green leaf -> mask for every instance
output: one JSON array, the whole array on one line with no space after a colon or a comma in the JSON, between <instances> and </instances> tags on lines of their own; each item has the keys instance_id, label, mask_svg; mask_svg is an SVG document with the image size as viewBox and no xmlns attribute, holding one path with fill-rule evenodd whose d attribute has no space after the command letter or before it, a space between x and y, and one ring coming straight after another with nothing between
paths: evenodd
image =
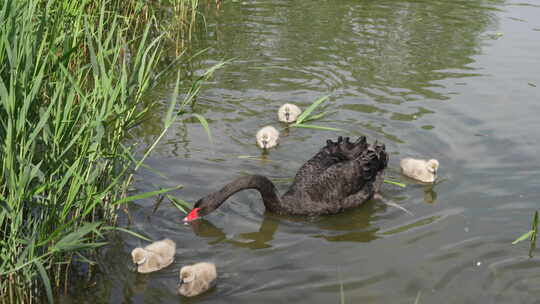
<instances>
[{"instance_id":1,"label":"green leaf","mask_svg":"<svg viewBox=\"0 0 540 304\"><path fill-rule=\"evenodd\" d=\"M326 111L324 112L323 112L310 116L303 120L303 122L306 122L319 119L329 114L335 113L337 111L333 111L331 112Z\"/></svg>"},{"instance_id":2,"label":"green leaf","mask_svg":"<svg viewBox=\"0 0 540 304\"><path fill-rule=\"evenodd\" d=\"M417 296L415 300L414 304L420 304L421 291L419 290L417 294Z\"/></svg>"},{"instance_id":3,"label":"green leaf","mask_svg":"<svg viewBox=\"0 0 540 304\"><path fill-rule=\"evenodd\" d=\"M209 125L207 121L202 115L195 113L193 113L193 116L197 118L203 127L209 139L209 141L213 146L213 142Z\"/></svg>"},{"instance_id":4,"label":"green leaf","mask_svg":"<svg viewBox=\"0 0 540 304\"><path fill-rule=\"evenodd\" d=\"M179 70L176 79L175 87L174 88L172 97L165 117L164 128L165 129L169 128L172 124L176 118L176 116L173 116L174 110L176 108L177 102L177 98L179 90L180 82L180 72Z\"/></svg>"},{"instance_id":5,"label":"green leaf","mask_svg":"<svg viewBox=\"0 0 540 304\"><path fill-rule=\"evenodd\" d=\"M170 195L166 195L167 197L176 208L180 211L186 213L187 211L192 209L193 205L193 204L190 203Z\"/></svg>"},{"instance_id":6,"label":"green leaf","mask_svg":"<svg viewBox=\"0 0 540 304\"><path fill-rule=\"evenodd\" d=\"M138 238L142 239L146 241L152 242L152 240L151 239L140 234L125 228L119 227L107 226L109 227L105 227L104 230L115 230L124 232L132 235Z\"/></svg>"},{"instance_id":7,"label":"green leaf","mask_svg":"<svg viewBox=\"0 0 540 304\"><path fill-rule=\"evenodd\" d=\"M49 303L54 303L54 300L52 294L52 290L50 282L50 280L45 269L42 264L39 260L35 260L34 263L36 266L43 282Z\"/></svg>"},{"instance_id":8,"label":"green leaf","mask_svg":"<svg viewBox=\"0 0 540 304\"><path fill-rule=\"evenodd\" d=\"M240 159L246 159L257 158L256 156L246 155L241 155L237 157Z\"/></svg>"},{"instance_id":9,"label":"green leaf","mask_svg":"<svg viewBox=\"0 0 540 304\"><path fill-rule=\"evenodd\" d=\"M183 188L183 186L181 185L177 185L179 186L174 187L157 190L155 191L147 192L140 194L131 196L124 198L112 203L112 205L117 205L133 201L150 197L168 192L176 190Z\"/></svg>"},{"instance_id":10,"label":"green leaf","mask_svg":"<svg viewBox=\"0 0 540 304\"><path fill-rule=\"evenodd\" d=\"M323 130L332 131L342 132L346 132L345 130L337 128L328 127L313 125L302 124L296 123L291 125L293 127L306 128Z\"/></svg>"},{"instance_id":11,"label":"green leaf","mask_svg":"<svg viewBox=\"0 0 540 304\"><path fill-rule=\"evenodd\" d=\"M9 218L11 218L11 212L12 212L9 206L6 201L0 199L0 209L1 209L6 213Z\"/></svg>"},{"instance_id":12,"label":"green leaf","mask_svg":"<svg viewBox=\"0 0 540 304\"><path fill-rule=\"evenodd\" d=\"M538 211L535 211L535 213L533 217L533 221L532 228L533 233L531 237L531 248L537 245L536 244L536 243L538 231L538 224L539 220Z\"/></svg>"},{"instance_id":13,"label":"green leaf","mask_svg":"<svg viewBox=\"0 0 540 304\"><path fill-rule=\"evenodd\" d=\"M307 117L323 102L327 99L328 99L330 95L326 95L324 96L323 96L318 99L313 103L304 111L301 114L297 119L296 122L298 124L302 124Z\"/></svg>"},{"instance_id":14,"label":"green leaf","mask_svg":"<svg viewBox=\"0 0 540 304\"><path fill-rule=\"evenodd\" d=\"M96 263L96 262L91 260L84 256L80 253L79 252L75 252L75 254L79 257L81 261L90 265L95 265Z\"/></svg>"},{"instance_id":15,"label":"green leaf","mask_svg":"<svg viewBox=\"0 0 540 304\"><path fill-rule=\"evenodd\" d=\"M524 240L530 237L530 242L531 248L535 248L538 231L538 222L539 220L538 211L535 211L534 216L533 214L533 219L531 227L531 230L522 235L512 242L512 244L515 244Z\"/></svg>"},{"instance_id":16,"label":"green leaf","mask_svg":"<svg viewBox=\"0 0 540 304\"><path fill-rule=\"evenodd\" d=\"M389 184L396 185L400 187L405 188L406 186L405 184L398 182L390 180L385 179L384 182Z\"/></svg>"},{"instance_id":17,"label":"green leaf","mask_svg":"<svg viewBox=\"0 0 540 304\"><path fill-rule=\"evenodd\" d=\"M343 283L341 276L341 272L339 272L339 276L340 290L340 304L344 304L346 303L345 298L344 288Z\"/></svg>"},{"instance_id":18,"label":"green leaf","mask_svg":"<svg viewBox=\"0 0 540 304\"><path fill-rule=\"evenodd\" d=\"M519 237L514 241L513 240L512 244L516 244L527 239L528 238L533 234L533 230L531 230L527 232Z\"/></svg>"},{"instance_id":19,"label":"green leaf","mask_svg":"<svg viewBox=\"0 0 540 304\"><path fill-rule=\"evenodd\" d=\"M86 239L85 236L91 232L100 233L97 229L101 224L101 222L95 222L91 223L86 223L81 227L65 236L51 248L54 251L68 251L81 249L85 248L98 247L103 245L106 243L85 243Z\"/></svg>"}]
</instances>

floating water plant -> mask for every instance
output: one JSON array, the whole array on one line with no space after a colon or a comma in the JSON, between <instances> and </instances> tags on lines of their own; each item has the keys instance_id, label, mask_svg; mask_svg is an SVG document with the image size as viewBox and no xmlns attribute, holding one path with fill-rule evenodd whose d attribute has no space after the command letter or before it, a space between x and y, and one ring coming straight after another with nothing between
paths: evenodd
<instances>
[{"instance_id":1,"label":"floating water plant","mask_svg":"<svg viewBox=\"0 0 540 304\"><path fill-rule=\"evenodd\" d=\"M532 256L532 252L536 247L536 243L538 231L538 224L539 220L538 211L535 211L533 218L531 229L531 230L525 233L512 242L512 244L516 244L527 239L528 237L530 240L530 245L529 256Z\"/></svg>"},{"instance_id":2,"label":"floating water plant","mask_svg":"<svg viewBox=\"0 0 540 304\"><path fill-rule=\"evenodd\" d=\"M166 194L167 198L170 200L171 204L177 208L180 212L185 213L186 213L193 208L192 204L176 197L169 194Z\"/></svg>"},{"instance_id":3,"label":"floating water plant","mask_svg":"<svg viewBox=\"0 0 540 304\"><path fill-rule=\"evenodd\" d=\"M292 127L307 128L323 130L334 131L340 131L344 132L344 130L337 128L328 127L308 124L305 124L305 122L320 119L330 113L328 112L323 112L313 115L310 114L320 105L329 98L330 95L326 95L321 97L314 102L301 113L294 124L291 124Z\"/></svg>"},{"instance_id":4,"label":"floating water plant","mask_svg":"<svg viewBox=\"0 0 540 304\"><path fill-rule=\"evenodd\" d=\"M387 179L384 180L385 183L394 185L404 188L406 187L406 184L399 182Z\"/></svg>"}]
</instances>

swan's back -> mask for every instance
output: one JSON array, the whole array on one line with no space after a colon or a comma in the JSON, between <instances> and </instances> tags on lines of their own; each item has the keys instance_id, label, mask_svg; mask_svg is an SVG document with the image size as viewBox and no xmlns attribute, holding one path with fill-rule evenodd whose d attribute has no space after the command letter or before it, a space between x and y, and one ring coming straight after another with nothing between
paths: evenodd
<instances>
[{"instance_id":1,"label":"swan's back","mask_svg":"<svg viewBox=\"0 0 540 304\"><path fill-rule=\"evenodd\" d=\"M339 137L337 142L327 141L327 145L301 167L297 173L293 184L282 198L284 205L288 208L287 212L293 214L330 214L339 212L345 209L357 206L367 200L371 199L382 183L382 174L387 165L388 157L383 144L368 144L365 137L360 137L356 142L352 143L346 138Z\"/></svg>"}]
</instances>

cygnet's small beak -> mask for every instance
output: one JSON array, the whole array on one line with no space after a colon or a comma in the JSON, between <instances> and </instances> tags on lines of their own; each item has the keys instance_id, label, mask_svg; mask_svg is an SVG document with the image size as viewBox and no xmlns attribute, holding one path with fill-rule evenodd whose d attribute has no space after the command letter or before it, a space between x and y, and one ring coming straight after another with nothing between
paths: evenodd
<instances>
[{"instance_id":1,"label":"cygnet's small beak","mask_svg":"<svg viewBox=\"0 0 540 304\"><path fill-rule=\"evenodd\" d=\"M285 112L286 121L289 122L290 113L289 112Z\"/></svg>"},{"instance_id":2,"label":"cygnet's small beak","mask_svg":"<svg viewBox=\"0 0 540 304\"><path fill-rule=\"evenodd\" d=\"M268 141L266 140L264 140L262 141L263 145L263 149L267 149Z\"/></svg>"},{"instance_id":3,"label":"cygnet's small beak","mask_svg":"<svg viewBox=\"0 0 540 304\"><path fill-rule=\"evenodd\" d=\"M178 289L179 288L183 285L181 284L185 284L184 283L183 279L180 279L180 281L178 285Z\"/></svg>"},{"instance_id":4,"label":"cygnet's small beak","mask_svg":"<svg viewBox=\"0 0 540 304\"><path fill-rule=\"evenodd\" d=\"M129 271L136 272L137 272L138 264L134 262L132 262L128 267Z\"/></svg>"}]
</instances>

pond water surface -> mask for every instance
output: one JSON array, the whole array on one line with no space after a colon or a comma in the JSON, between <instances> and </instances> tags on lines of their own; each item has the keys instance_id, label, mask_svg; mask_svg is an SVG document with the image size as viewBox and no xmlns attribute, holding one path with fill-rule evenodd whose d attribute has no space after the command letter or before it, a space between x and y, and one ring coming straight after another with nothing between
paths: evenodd
<instances>
[{"instance_id":1,"label":"pond water surface","mask_svg":"<svg viewBox=\"0 0 540 304\"><path fill-rule=\"evenodd\" d=\"M235 59L217 72L201 92L194 110L209 119L214 144L210 143L202 126L194 119L178 120L146 163L166 177L147 170L136 176L136 190L150 191L160 187L185 186L173 194L191 203L243 174L263 174L275 180L282 194L299 167L319 150L330 137L367 135L369 141L383 141L391 155L387 176L408 184L405 189L385 183L381 194L410 211L412 215L375 201L339 215L313 218L280 217L266 212L257 191L240 192L214 213L191 226L182 225L183 214L165 200L154 213L155 199L138 201L130 207L131 223L121 211L119 224L156 240L167 237L176 241L178 246L175 263L161 272L145 275L130 272L130 250L147 243L123 233L103 250L97 283L62 301L93 303L414 303L419 296L419 303L540 303L540 250L534 250L530 259L527 241L511 246L512 241L530 228L533 211L540 208L540 141L540 3L533 0L489 1L473 0L363 1L314 1L266 0L262 1L225 1L220 10L210 9L206 12L207 31L200 34L196 47L210 49L193 63L198 74L222 59ZM253 136L259 128L269 123L282 129L275 114L281 104L291 101L305 108L320 96L331 93L326 109L336 112L313 123L347 130L343 132L293 128L283 137L280 146L268 154L266 160L246 159L241 156L261 157ZM176 295L179 268L198 261L215 261L220 276L218 286L203 296L189 299ZM439 159L441 182L433 187L417 184L399 175L399 159L408 156ZM140 142L149 143L158 133L175 83L173 76L155 90L154 99L162 104L141 129Z\"/></svg>"}]
</instances>

